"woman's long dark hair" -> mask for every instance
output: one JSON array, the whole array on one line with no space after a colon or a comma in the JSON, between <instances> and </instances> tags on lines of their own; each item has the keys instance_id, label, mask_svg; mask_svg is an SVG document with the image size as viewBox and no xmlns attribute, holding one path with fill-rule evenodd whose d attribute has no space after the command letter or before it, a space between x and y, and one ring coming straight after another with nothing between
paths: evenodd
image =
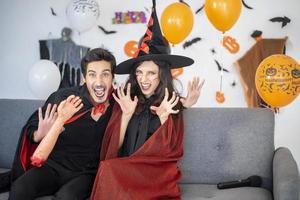
<instances>
[{"instance_id":1,"label":"woman's long dark hair","mask_svg":"<svg viewBox=\"0 0 300 200\"><path fill-rule=\"evenodd\" d=\"M150 97L152 100L151 105L158 106L159 106L161 102L162 102L165 95L165 88L168 88L169 94L169 100L171 97L174 90L178 96L178 94L176 90L173 85L173 80L169 66L170 67L169 63L164 61L153 61L159 68L159 76L160 80L159 84L155 90L153 95ZM136 76L136 70L139 65L144 61L135 64L129 76L129 78L126 83L126 88L129 82L130 84L131 82L131 98L133 99L134 95L138 97L138 103L137 107L136 112L137 113L141 112L143 107L146 102L147 99L142 92L137 81ZM177 109L182 110L183 108L182 103L179 101L175 107L172 109L176 110Z\"/></svg>"}]
</instances>

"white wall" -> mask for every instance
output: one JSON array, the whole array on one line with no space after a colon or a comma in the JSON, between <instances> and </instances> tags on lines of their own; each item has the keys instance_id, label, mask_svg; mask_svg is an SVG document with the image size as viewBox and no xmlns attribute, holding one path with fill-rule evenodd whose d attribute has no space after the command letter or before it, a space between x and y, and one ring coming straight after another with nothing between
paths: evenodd
<instances>
[{"instance_id":1,"label":"white wall","mask_svg":"<svg viewBox=\"0 0 300 200\"><path fill-rule=\"evenodd\" d=\"M231 36L235 37L239 43L241 48L237 54L231 54L220 46L221 35L208 21L203 11L196 15L193 30L187 40L197 37L202 37L201 41L184 50L181 43L172 48L172 53L190 56L196 61L192 67L185 68L185 73L179 78L185 87L188 80L195 75L205 78L206 82L201 98L196 105L200 107L246 107L244 96L238 74L233 63L244 54L256 42L249 36L255 29L262 30L264 38L276 38L288 36L287 54L300 62L300 40L298 31L300 27L300 17L299 13L300 1L296 0L262 0L258 1L248 0L247 4L255 9L250 10L243 7L241 15L236 25L227 33ZM0 6L0 98L17 98L32 99L36 98L30 90L27 79L29 69L39 58L39 51L38 40L59 38L62 28L69 25L65 15L65 9L69 0L56 1L52 0L45 1L33 0L1 0ZM138 40L144 33L146 24L113 25L112 20L115 11L145 11L149 17L150 12L146 12L145 7L150 10L152 1L122 0L98 1L100 6L100 16L97 23L109 30L117 30L118 34L106 35L95 27L80 36L74 32L72 40L83 45L92 47L104 46L113 52L119 62L127 59L123 51L123 47L126 42L133 39ZM298 124L300 111L300 96L293 103L281 109L276 117L275 134L275 146L285 146L290 148L300 167L300 133ZM224 74L223 87L226 97L225 103L219 105L215 100L215 93L219 88L219 73L214 62L215 58L226 68L230 70L230 74ZM285 15L292 20L283 30L279 23L272 23L268 21L270 18ZM159 17L167 5L178 1L164 0L157 0L157 11ZM204 0L187 0L194 12L203 5ZM50 6L58 13L56 17L51 15ZM233 88L230 84L234 79L238 84ZM123 81L126 77L117 76L117 81ZM217 54L213 55L209 49L216 49ZM51 31L52 37L48 36Z\"/></svg>"}]
</instances>

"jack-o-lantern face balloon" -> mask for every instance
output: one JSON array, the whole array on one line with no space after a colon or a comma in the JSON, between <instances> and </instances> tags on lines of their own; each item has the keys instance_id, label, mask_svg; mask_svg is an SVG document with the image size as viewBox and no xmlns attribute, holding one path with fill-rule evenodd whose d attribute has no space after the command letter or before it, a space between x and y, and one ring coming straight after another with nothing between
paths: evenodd
<instances>
[{"instance_id":1,"label":"jack-o-lantern face balloon","mask_svg":"<svg viewBox=\"0 0 300 200\"><path fill-rule=\"evenodd\" d=\"M280 107L285 106L292 102L298 95L300 91L299 87L300 85L300 67L298 63L292 58L288 56L282 55L273 55L268 57L262 61L257 69L255 79L256 88L258 93L265 102L270 105L274 107Z\"/></svg>"},{"instance_id":2,"label":"jack-o-lantern face balloon","mask_svg":"<svg viewBox=\"0 0 300 200\"><path fill-rule=\"evenodd\" d=\"M292 72L292 77L296 79L300 78L300 70L298 69L293 69Z\"/></svg>"},{"instance_id":3,"label":"jack-o-lantern face balloon","mask_svg":"<svg viewBox=\"0 0 300 200\"><path fill-rule=\"evenodd\" d=\"M267 68L266 71L266 75L269 76L275 76L277 72L277 70L275 68L271 67L269 68Z\"/></svg>"}]
</instances>

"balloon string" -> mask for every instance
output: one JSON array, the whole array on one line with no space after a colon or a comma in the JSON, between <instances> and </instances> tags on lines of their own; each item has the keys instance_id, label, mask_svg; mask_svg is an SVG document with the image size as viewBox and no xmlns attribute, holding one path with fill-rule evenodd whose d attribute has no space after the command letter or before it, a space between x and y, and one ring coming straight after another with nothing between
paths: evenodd
<instances>
[{"instance_id":1,"label":"balloon string","mask_svg":"<svg viewBox=\"0 0 300 200\"><path fill-rule=\"evenodd\" d=\"M80 49L80 61L83 57L83 54L81 46L79 49ZM81 36L80 32L78 32L79 38L79 45L81 45Z\"/></svg>"},{"instance_id":2,"label":"balloon string","mask_svg":"<svg viewBox=\"0 0 300 200\"><path fill-rule=\"evenodd\" d=\"M220 79L220 92L222 92L222 88L223 76L223 65L221 62L220 67L221 65ZM223 49L224 35L224 31L222 34L221 43L221 47L222 45L221 50L222 48L221 53L221 57L222 59Z\"/></svg>"},{"instance_id":3,"label":"balloon string","mask_svg":"<svg viewBox=\"0 0 300 200\"><path fill-rule=\"evenodd\" d=\"M47 45L49 45L49 60L53 61L52 60L53 56L53 40L51 40L52 36L52 34L50 31L48 34L47 41Z\"/></svg>"},{"instance_id":4,"label":"balloon string","mask_svg":"<svg viewBox=\"0 0 300 200\"><path fill-rule=\"evenodd\" d=\"M221 71L220 82L220 92L222 92L222 84L223 76Z\"/></svg>"}]
</instances>

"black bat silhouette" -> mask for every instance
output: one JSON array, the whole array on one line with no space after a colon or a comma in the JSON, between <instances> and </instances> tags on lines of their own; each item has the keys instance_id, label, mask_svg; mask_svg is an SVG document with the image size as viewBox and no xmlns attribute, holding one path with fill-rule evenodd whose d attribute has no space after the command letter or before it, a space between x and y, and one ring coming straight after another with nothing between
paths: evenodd
<instances>
[{"instance_id":1,"label":"black bat silhouette","mask_svg":"<svg viewBox=\"0 0 300 200\"><path fill-rule=\"evenodd\" d=\"M146 7L143 8L145 9L147 13L149 13L149 9Z\"/></svg>"},{"instance_id":2,"label":"black bat silhouette","mask_svg":"<svg viewBox=\"0 0 300 200\"><path fill-rule=\"evenodd\" d=\"M197 14L204 8L205 4L203 4L202 7L201 7L196 11L196 15Z\"/></svg>"},{"instance_id":3,"label":"black bat silhouette","mask_svg":"<svg viewBox=\"0 0 300 200\"><path fill-rule=\"evenodd\" d=\"M211 50L212 54L215 54L216 52L214 48L212 49Z\"/></svg>"},{"instance_id":4,"label":"black bat silhouette","mask_svg":"<svg viewBox=\"0 0 300 200\"><path fill-rule=\"evenodd\" d=\"M51 13L53 16L57 16L57 15L52 7L50 7L51 11Z\"/></svg>"},{"instance_id":5,"label":"black bat silhouette","mask_svg":"<svg viewBox=\"0 0 300 200\"><path fill-rule=\"evenodd\" d=\"M217 60L215 60L216 65L217 63L218 71L222 71L221 70L228 73L230 72L226 69L221 67L221 66Z\"/></svg>"},{"instance_id":6,"label":"black bat silhouette","mask_svg":"<svg viewBox=\"0 0 300 200\"><path fill-rule=\"evenodd\" d=\"M236 86L236 82L234 80L231 84L232 87L235 87Z\"/></svg>"},{"instance_id":7,"label":"black bat silhouette","mask_svg":"<svg viewBox=\"0 0 300 200\"><path fill-rule=\"evenodd\" d=\"M105 34L113 34L117 32L118 31L108 31L103 28L103 27L98 25L98 28L102 30Z\"/></svg>"},{"instance_id":8,"label":"black bat silhouette","mask_svg":"<svg viewBox=\"0 0 300 200\"><path fill-rule=\"evenodd\" d=\"M282 24L282 28L286 26L288 22L289 24L291 21L291 19L285 16L283 17L275 17L270 19L271 22L281 22Z\"/></svg>"},{"instance_id":9,"label":"black bat silhouette","mask_svg":"<svg viewBox=\"0 0 300 200\"><path fill-rule=\"evenodd\" d=\"M190 7L189 4L188 4L184 1L183 0L179 0L180 3L183 3Z\"/></svg>"},{"instance_id":10,"label":"black bat silhouette","mask_svg":"<svg viewBox=\"0 0 300 200\"><path fill-rule=\"evenodd\" d=\"M188 41L186 41L183 45L183 47L184 49L190 46L195 43L198 43L196 42L203 40L199 37L194 38L192 40Z\"/></svg>"},{"instance_id":11,"label":"black bat silhouette","mask_svg":"<svg viewBox=\"0 0 300 200\"><path fill-rule=\"evenodd\" d=\"M242 0L242 4L247 8L249 9L253 9L253 8L247 5L244 1L245 0Z\"/></svg>"},{"instance_id":12,"label":"black bat silhouette","mask_svg":"<svg viewBox=\"0 0 300 200\"><path fill-rule=\"evenodd\" d=\"M252 38L256 38L261 36L262 35L262 31L258 30L255 30L251 35Z\"/></svg>"}]
</instances>

